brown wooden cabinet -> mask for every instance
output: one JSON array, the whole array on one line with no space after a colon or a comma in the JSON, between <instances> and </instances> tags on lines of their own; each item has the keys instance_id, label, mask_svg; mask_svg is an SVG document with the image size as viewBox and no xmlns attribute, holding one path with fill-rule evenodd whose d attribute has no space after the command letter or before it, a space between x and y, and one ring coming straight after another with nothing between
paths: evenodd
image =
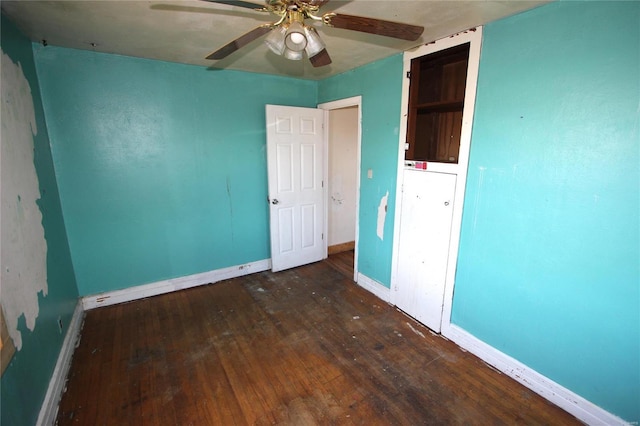
<instances>
[{"instance_id":1,"label":"brown wooden cabinet","mask_svg":"<svg viewBox=\"0 0 640 426\"><path fill-rule=\"evenodd\" d=\"M411 160L453 163L458 163L465 88L469 55L469 43L413 59L411 63L407 139L408 147L404 159Z\"/></svg>"}]
</instances>

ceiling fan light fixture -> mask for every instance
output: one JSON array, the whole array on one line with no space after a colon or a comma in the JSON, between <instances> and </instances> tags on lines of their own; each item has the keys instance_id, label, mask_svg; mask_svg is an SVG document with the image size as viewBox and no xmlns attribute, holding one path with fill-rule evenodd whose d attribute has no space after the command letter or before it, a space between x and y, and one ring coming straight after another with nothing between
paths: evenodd
<instances>
[{"instance_id":1,"label":"ceiling fan light fixture","mask_svg":"<svg viewBox=\"0 0 640 426\"><path fill-rule=\"evenodd\" d=\"M265 43L272 51L278 55L282 55L284 52L286 47L285 44L285 38L287 31L287 27L283 25L272 30L270 34L265 38Z\"/></svg>"},{"instance_id":2,"label":"ceiling fan light fixture","mask_svg":"<svg viewBox=\"0 0 640 426\"><path fill-rule=\"evenodd\" d=\"M330 0L264 0L265 6L249 1L209 0L202 0L209 2L227 4L250 9L257 11L270 13L278 18L275 22L261 25L221 47L205 58L216 60L223 59L261 37L266 35L265 44L276 54L291 60L301 60L305 55L313 67L321 67L331 64L332 60L327 51L325 43L318 34L315 27L323 25L344 30L349 30L372 34L410 41L417 41L424 31L424 27L420 26L335 12L320 13L320 8ZM306 20L313 20L314 26L305 25Z\"/></svg>"},{"instance_id":3,"label":"ceiling fan light fixture","mask_svg":"<svg viewBox=\"0 0 640 426\"><path fill-rule=\"evenodd\" d=\"M283 55L286 59L293 60L302 60L303 58L303 51L294 51L288 48L286 48Z\"/></svg>"},{"instance_id":4,"label":"ceiling fan light fixture","mask_svg":"<svg viewBox=\"0 0 640 426\"><path fill-rule=\"evenodd\" d=\"M314 28L309 27L305 25L304 32L306 37L307 43L305 50L308 57L310 58L314 56L323 50L326 46Z\"/></svg>"},{"instance_id":5,"label":"ceiling fan light fixture","mask_svg":"<svg viewBox=\"0 0 640 426\"><path fill-rule=\"evenodd\" d=\"M285 40L285 44L288 49L296 52L300 52L304 51L307 44L307 38L306 38L303 24L297 21L294 21L290 23L288 28L286 32Z\"/></svg>"}]
</instances>

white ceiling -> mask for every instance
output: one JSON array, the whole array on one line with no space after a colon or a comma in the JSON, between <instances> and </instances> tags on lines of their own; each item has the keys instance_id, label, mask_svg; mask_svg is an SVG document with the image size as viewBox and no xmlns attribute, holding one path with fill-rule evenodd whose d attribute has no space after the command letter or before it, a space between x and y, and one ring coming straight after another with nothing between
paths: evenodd
<instances>
[{"instance_id":1,"label":"white ceiling","mask_svg":"<svg viewBox=\"0 0 640 426\"><path fill-rule=\"evenodd\" d=\"M227 5L195 0L129 1L112 0L92 1L1 1L1 9L33 42L45 40L52 45L204 66L313 79L320 79L337 74L434 40L538 6L547 1L499 1L485 0L463 1L458 0L436 1L422 0L402 1L361 0L343 1L333 0L321 7L321 13L333 11L425 26L425 32L419 41L411 42L346 30L324 27L319 32L333 61L331 65L314 69L307 60L291 61L273 54L262 42L262 37L222 60L214 61L204 59L208 54L259 25L275 21L274 16L267 13ZM249 0L259 4L261 0Z\"/></svg>"}]
</instances>

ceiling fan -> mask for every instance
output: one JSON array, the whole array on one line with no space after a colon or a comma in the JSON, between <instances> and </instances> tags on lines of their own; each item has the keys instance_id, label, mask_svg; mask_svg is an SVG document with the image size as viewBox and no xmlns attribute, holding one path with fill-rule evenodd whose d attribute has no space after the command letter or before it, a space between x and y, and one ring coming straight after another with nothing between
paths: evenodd
<instances>
[{"instance_id":1,"label":"ceiling fan","mask_svg":"<svg viewBox=\"0 0 640 426\"><path fill-rule=\"evenodd\" d=\"M265 0L265 5L244 1L216 0L202 0L210 2L225 4L251 9L261 12L273 13L279 19L275 22L262 25L237 38L209 55L207 59L222 59L265 34L269 33L265 40L265 44L275 53L291 60L301 60L306 55L315 68L331 64L331 59L322 40L314 27L305 24L306 19L332 27L362 32L413 41L417 40L424 31L425 27L377 19L331 12L320 15L318 10L330 0Z\"/></svg>"}]
</instances>

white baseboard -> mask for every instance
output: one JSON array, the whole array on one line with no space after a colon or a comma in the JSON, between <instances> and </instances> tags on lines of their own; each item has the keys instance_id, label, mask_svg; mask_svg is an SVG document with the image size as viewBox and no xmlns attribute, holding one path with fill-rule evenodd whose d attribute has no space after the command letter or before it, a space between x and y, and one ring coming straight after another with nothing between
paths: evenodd
<instances>
[{"instance_id":1,"label":"white baseboard","mask_svg":"<svg viewBox=\"0 0 640 426\"><path fill-rule=\"evenodd\" d=\"M99 294L82 297L82 303L85 310L122 303L135 300L171 292L194 287L267 270L271 269L271 259L267 259L258 261L197 274L157 282Z\"/></svg>"},{"instance_id":2,"label":"white baseboard","mask_svg":"<svg viewBox=\"0 0 640 426\"><path fill-rule=\"evenodd\" d=\"M72 317L60 352L42 405L39 414L36 425L41 426L49 426L54 424L56 419L60 399L65 388L66 379L71 364L71 360L75 349L79 341L81 328L84 316L84 311L79 300Z\"/></svg>"},{"instance_id":3,"label":"white baseboard","mask_svg":"<svg viewBox=\"0 0 640 426\"><path fill-rule=\"evenodd\" d=\"M477 356L488 364L532 390L587 424L592 425L629 425L624 420L610 413L571 391L484 342L457 326L451 324L447 326L443 325L442 335Z\"/></svg>"},{"instance_id":4,"label":"white baseboard","mask_svg":"<svg viewBox=\"0 0 640 426\"><path fill-rule=\"evenodd\" d=\"M380 283L366 276L361 273L358 273L357 280L357 284L375 295L387 303L390 303L390 288L386 287Z\"/></svg>"}]
</instances>

